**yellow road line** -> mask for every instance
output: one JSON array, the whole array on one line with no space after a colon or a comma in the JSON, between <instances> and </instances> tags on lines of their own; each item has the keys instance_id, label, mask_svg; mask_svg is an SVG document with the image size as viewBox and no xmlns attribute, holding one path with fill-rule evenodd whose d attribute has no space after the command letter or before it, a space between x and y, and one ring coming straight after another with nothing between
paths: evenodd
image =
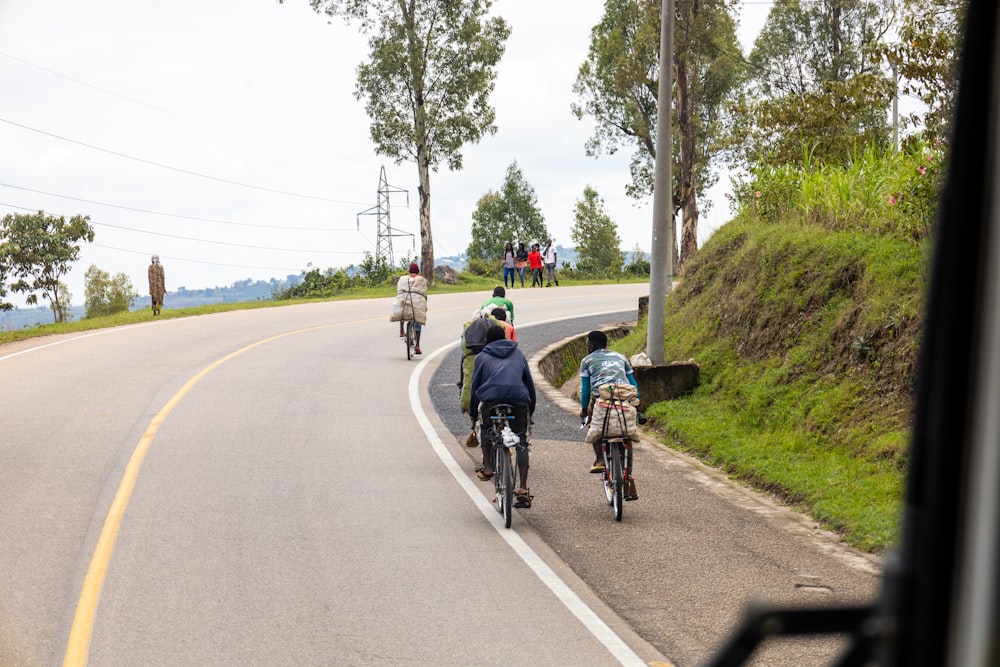
<instances>
[{"instance_id":1,"label":"yellow road line","mask_svg":"<svg viewBox=\"0 0 1000 667\"><path fill-rule=\"evenodd\" d=\"M87 664L94 622L101 591L122 519L131 497L142 462L162 423L190 390L202 379L216 368L235 357L253 348L291 335L371 320L355 320L350 322L321 325L284 333L258 341L217 360L191 378L167 403L153 418L131 456L106 518L84 580L70 632L63 663L64 667L82 667Z\"/></svg>"}]
</instances>

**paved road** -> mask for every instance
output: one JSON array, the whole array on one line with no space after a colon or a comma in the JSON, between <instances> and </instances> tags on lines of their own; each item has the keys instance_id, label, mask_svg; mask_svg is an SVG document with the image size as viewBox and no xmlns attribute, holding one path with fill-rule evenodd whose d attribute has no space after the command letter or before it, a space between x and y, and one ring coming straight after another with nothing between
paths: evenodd
<instances>
[{"instance_id":1,"label":"paved road","mask_svg":"<svg viewBox=\"0 0 1000 667\"><path fill-rule=\"evenodd\" d=\"M531 485L537 504L515 515L513 530L504 530L472 473L472 459L455 434L465 435L457 404L452 347L478 296L457 294L433 297L421 363L408 362L387 318L389 300L337 302L221 314L0 346L0 531L0 665L91 664L95 665L644 664L698 665L724 636L743 603L759 594L795 601L868 598L876 586L875 567L758 500L662 449L644 444L637 459L640 501L627 504L625 521L615 525L586 469L590 455L557 395L537 412ZM551 342L619 315L585 318L563 326L548 321L590 313L633 313L642 285L514 291L520 340L530 355ZM814 644L766 655L761 664L805 664L824 647Z\"/></svg>"},{"instance_id":2,"label":"paved road","mask_svg":"<svg viewBox=\"0 0 1000 667\"><path fill-rule=\"evenodd\" d=\"M0 530L0 665L70 664L117 665L374 665L641 664L662 658L603 607L560 563L545 564L516 532L496 529L497 513L469 499L479 490L421 425L418 391L410 386L420 365L406 360L384 299L233 312L0 347L0 462ZM423 345L428 353L451 343L477 296L450 295L433 298ZM524 318L574 310L583 301L605 311L623 299L634 302L636 287L523 298Z\"/></svg>"},{"instance_id":3,"label":"paved road","mask_svg":"<svg viewBox=\"0 0 1000 667\"><path fill-rule=\"evenodd\" d=\"M703 664L731 631L748 602L765 600L793 605L868 602L877 594L879 564L874 558L846 548L803 516L786 510L730 481L716 471L647 440L637 447L636 474L640 500L626 504L623 522L615 525L599 484L588 470L593 457L578 428L578 405L543 382L533 430L533 462L529 479L535 498L532 508L516 512L560 558L645 639L680 667ZM635 319L635 310L518 328L519 348L535 361L546 348L591 329ZM810 639L773 642L755 658L755 665L827 665L843 646L837 641ZM459 354L452 350L434 374L429 390L437 413L457 441L464 440L468 419L459 412L455 385ZM480 449L468 450L470 469L480 462Z\"/></svg>"}]
</instances>

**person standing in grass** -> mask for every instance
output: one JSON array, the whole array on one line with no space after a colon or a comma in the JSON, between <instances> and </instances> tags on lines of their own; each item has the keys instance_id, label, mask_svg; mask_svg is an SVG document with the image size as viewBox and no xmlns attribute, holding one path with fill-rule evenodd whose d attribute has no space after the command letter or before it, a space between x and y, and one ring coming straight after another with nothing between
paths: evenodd
<instances>
[{"instance_id":1,"label":"person standing in grass","mask_svg":"<svg viewBox=\"0 0 1000 667\"><path fill-rule=\"evenodd\" d=\"M524 288L525 284L525 272L528 266L528 257L529 253L525 247L524 243L518 243L518 248L516 252L516 261L515 265L520 281L521 287Z\"/></svg>"},{"instance_id":2,"label":"person standing in grass","mask_svg":"<svg viewBox=\"0 0 1000 667\"><path fill-rule=\"evenodd\" d=\"M553 281L557 287L559 285L556 273L557 253L551 239L547 239L545 248L542 252L542 256L547 280L546 287L552 286Z\"/></svg>"},{"instance_id":3,"label":"person standing in grass","mask_svg":"<svg viewBox=\"0 0 1000 667\"><path fill-rule=\"evenodd\" d=\"M502 264L504 287L507 287L508 277L510 278L510 286L513 290L515 286L516 264L516 254L513 248L512 242L507 242L504 251Z\"/></svg>"},{"instance_id":4,"label":"person standing in grass","mask_svg":"<svg viewBox=\"0 0 1000 667\"><path fill-rule=\"evenodd\" d=\"M542 275L543 259L539 250L539 246L537 243L532 246L532 250L528 255L528 261L531 274L531 285L533 289L535 286L542 287Z\"/></svg>"},{"instance_id":5,"label":"person standing in grass","mask_svg":"<svg viewBox=\"0 0 1000 667\"><path fill-rule=\"evenodd\" d=\"M151 256L151 263L148 269L149 292L151 297L151 301L152 311L154 316L159 315L162 307L165 294L165 274L158 255Z\"/></svg>"}]
</instances>

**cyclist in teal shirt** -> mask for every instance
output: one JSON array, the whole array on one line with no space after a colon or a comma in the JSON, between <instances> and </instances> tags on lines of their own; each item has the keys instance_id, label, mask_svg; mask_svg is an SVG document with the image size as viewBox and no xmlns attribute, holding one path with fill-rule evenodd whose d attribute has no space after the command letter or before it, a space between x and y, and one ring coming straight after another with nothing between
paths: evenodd
<instances>
[{"instance_id":1,"label":"cyclist in teal shirt","mask_svg":"<svg viewBox=\"0 0 1000 667\"><path fill-rule=\"evenodd\" d=\"M592 402L596 398L599 388L608 384L629 384L634 385L638 396L638 385L634 377L633 369L625 356L617 352L607 349L607 335L600 331L593 331L588 334L587 342L588 354L582 361L580 366L581 386L580 396L581 406L580 418L585 419L592 411ZM595 462L589 471L593 473L604 473L604 465L602 461L601 442L599 440L593 443Z\"/></svg>"}]
</instances>

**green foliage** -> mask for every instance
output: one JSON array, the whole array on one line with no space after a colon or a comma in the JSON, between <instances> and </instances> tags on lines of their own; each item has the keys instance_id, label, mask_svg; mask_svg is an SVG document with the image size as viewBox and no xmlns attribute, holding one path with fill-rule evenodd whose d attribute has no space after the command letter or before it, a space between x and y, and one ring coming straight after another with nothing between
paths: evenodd
<instances>
[{"instance_id":1,"label":"green foliage","mask_svg":"<svg viewBox=\"0 0 1000 667\"><path fill-rule=\"evenodd\" d=\"M10 287L11 291L28 294L25 300L28 305L37 304L38 292L50 303L56 322L64 321L69 304L65 299L69 296L64 287L60 290L60 281L79 257L81 241L93 242L95 232L89 222L89 216L75 216L68 221L62 216L57 218L40 211L36 214L8 214L0 222L0 235L5 241L0 247L0 263L6 266L11 276L17 279Z\"/></svg>"},{"instance_id":2,"label":"green foliage","mask_svg":"<svg viewBox=\"0 0 1000 667\"><path fill-rule=\"evenodd\" d=\"M733 208L743 220L769 223L794 222L832 229L851 229L915 240L927 238L931 231L943 176L944 152L940 146L930 146L913 142L904 153L869 149L853 158L847 166L808 166L803 170L790 165L777 167L761 166L746 180L734 181Z\"/></svg>"},{"instance_id":3,"label":"green foliage","mask_svg":"<svg viewBox=\"0 0 1000 667\"><path fill-rule=\"evenodd\" d=\"M112 277L109 273L100 269L95 265L91 265L87 270L84 277L86 318L102 317L130 310L139 295L134 288L128 276L123 273L119 273Z\"/></svg>"},{"instance_id":4,"label":"green foliage","mask_svg":"<svg viewBox=\"0 0 1000 667\"><path fill-rule=\"evenodd\" d=\"M957 68L967 4L967 0L903 0L903 18L898 31L899 41L881 45L880 53L896 69L901 81L900 94L916 96L926 107L924 113L914 112L903 118L904 126L923 126L924 136L928 139L949 137L957 89Z\"/></svg>"},{"instance_id":5,"label":"green foliage","mask_svg":"<svg viewBox=\"0 0 1000 667\"><path fill-rule=\"evenodd\" d=\"M748 57L754 70L753 91L761 96L771 98L819 91L829 82L843 83L857 77L879 73L880 62L871 51L888 29L894 17L892 0L837 0L827 3L806 2L799 0L792 0L773 5Z\"/></svg>"},{"instance_id":6,"label":"green foliage","mask_svg":"<svg viewBox=\"0 0 1000 667\"><path fill-rule=\"evenodd\" d=\"M846 0L830 4L795 1L775 3L749 57L752 75L747 93L731 104L729 136L724 143L730 148L730 164L750 172L754 167L800 164L804 155L813 163L841 165L847 164L858 149L870 146L882 151L892 143L886 116L895 86L883 70L876 51L893 17L889 0Z\"/></svg>"},{"instance_id":7,"label":"green foliage","mask_svg":"<svg viewBox=\"0 0 1000 667\"><path fill-rule=\"evenodd\" d=\"M624 268L625 273L631 276L646 277L650 276L650 263L645 254L637 244L632 253L632 259Z\"/></svg>"},{"instance_id":8,"label":"green foliage","mask_svg":"<svg viewBox=\"0 0 1000 667\"><path fill-rule=\"evenodd\" d=\"M925 287L925 243L854 229L831 230L812 225L774 224L758 220L751 224L735 221L721 228L709 239L666 304L665 351L668 359L695 359L701 367L700 387L688 398L656 404L650 411L668 444L698 455L703 460L797 505L859 547L879 552L890 547L896 539L913 405L913 385ZM627 353L641 349L645 336L644 326L618 346Z\"/></svg>"},{"instance_id":9,"label":"green foliage","mask_svg":"<svg viewBox=\"0 0 1000 667\"><path fill-rule=\"evenodd\" d=\"M385 257L381 256L377 258L370 253L366 251L363 259L359 267L360 275L363 283L368 286L374 286L385 284L393 275L393 269L389 265ZM411 260L407 259L407 267Z\"/></svg>"},{"instance_id":10,"label":"green foliage","mask_svg":"<svg viewBox=\"0 0 1000 667\"><path fill-rule=\"evenodd\" d=\"M576 247L577 255L576 269L580 273L590 277L613 277L620 276L624 260L624 254L620 249L621 241L617 231L617 226L607 213L604 202L595 189L585 186L582 199L576 202L574 213L574 224L570 233Z\"/></svg>"},{"instance_id":11,"label":"green foliage","mask_svg":"<svg viewBox=\"0 0 1000 667\"><path fill-rule=\"evenodd\" d=\"M730 156L733 165L746 169L763 166L806 165L803 155L812 163L843 165L848 163L859 147L872 147L883 151L892 145L884 109L888 108L892 93L891 81L883 76L862 75L845 82L828 82L819 90L773 98L758 99L752 102L742 97L734 106L733 115L736 119Z\"/></svg>"},{"instance_id":12,"label":"green foliage","mask_svg":"<svg viewBox=\"0 0 1000 667\"><path fill-rule=\"evenodd\" d=\"M543 215L537 205L537 194L525 177L515 161L508 168L499 193L489 192L480 199L472 215L471 242L467 249L468 258L497 263L501 259L506 242L523 242L540 241L549 237Z\"/></svg>"},{"instance_id":13,"label":"green foliage","mask_svg":"<svg viewBox=\"0 0 1000 667\"><path fill-rule=\"evenodd\" d=\"M325 298L334 297L352 289L361 287L366 284L366 279L359 273L352 277L343 269L337 269L327 268L324 272L308 263L307 269L302 271L302 281L296 285L276 290L271 298L279 300Z\"/></svg>"},{"instance_id":14,"label":"green foliage","mask_svg":"<svg viewBox=\"0 0 1000 667\"><path fill-rule=\"evenodd\" d=\"M465 272L473 276L484 277L497 277L498 272L496 259L486 260L477 258L469 257L466 265Z\"/></svg>"}]
</instances>

